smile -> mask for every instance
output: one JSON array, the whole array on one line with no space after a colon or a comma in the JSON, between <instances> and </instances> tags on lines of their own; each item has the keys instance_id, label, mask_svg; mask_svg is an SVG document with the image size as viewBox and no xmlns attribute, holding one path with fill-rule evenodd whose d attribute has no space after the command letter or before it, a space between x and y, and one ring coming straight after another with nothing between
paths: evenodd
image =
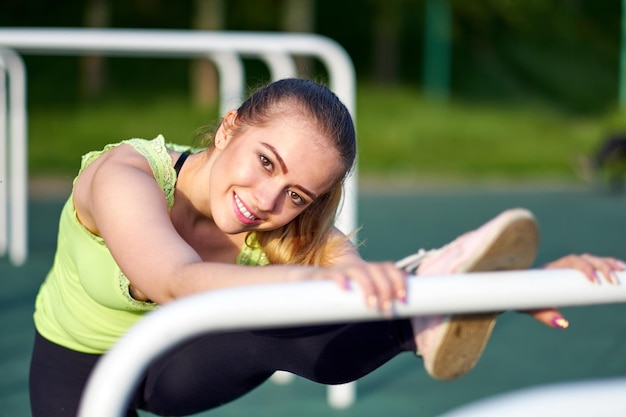
<instances>
[{"instance_id":1,"label":"smile","mask_svg":"<svg viewBox=\"0 0 626 417\"><path fill-rule=\"evenodd\" d=\"M253 222L257 220L257 216L256 218L246 207L236 194L234 196L235 203L238 209L238 213L249 222Z\"/></svg>"}]
</instances>

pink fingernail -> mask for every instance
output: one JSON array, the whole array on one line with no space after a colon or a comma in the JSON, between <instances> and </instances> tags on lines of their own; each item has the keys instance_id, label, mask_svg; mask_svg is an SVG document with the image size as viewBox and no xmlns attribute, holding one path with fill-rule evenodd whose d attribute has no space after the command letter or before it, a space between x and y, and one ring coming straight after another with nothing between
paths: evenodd
<instances>
[{"instance_id":1,"label":"pink fingernail","mask_svg":"<svg viewBox=\"0 0 626 417\"><path fill-rule=\"evenodd\" d=\"M594 275L595 281L594 279L594 284L600 284L602 280L601 279L600 275L598 271L594 271Z\"/></svg>"},{"instance_id":2,"label":"pink fingernail","mask_svg":"<svg viewBox=\"0 0 626 417\"><path fill-rule=\"evenodd\" d=\"M558 328L565 329L569 327L569 322L564 318L560 316L554 316L551 322L554 326Z\"/></svg>"},{"instance_id":3,"label":"pink fingernail","mask_svg":"<svg viewBox=\"0 0 626 417\"><path fill-rule=\"evenodd\" d=\"M621 260L617 260L617 263L618 267L622 269L622 270L626 269L626 262L625 262Z\"/></svg>"},{"instance_id":4,"label":"pink fingernail","mask_svg":"<svg viewBox=\"0 0 626 417\"><path fill-rule=\"evenodd\" d=\"M612 273L611 275L612 279L612 284L620 284L620 282L619 278L616 273Z\"/></svg>"}]
</instances>

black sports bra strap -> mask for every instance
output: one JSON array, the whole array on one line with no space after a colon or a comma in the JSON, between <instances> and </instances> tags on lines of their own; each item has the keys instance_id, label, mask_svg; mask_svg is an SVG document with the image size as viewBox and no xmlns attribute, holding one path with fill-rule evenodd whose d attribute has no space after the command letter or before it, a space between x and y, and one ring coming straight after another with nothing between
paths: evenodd
<instances>
[{"instance_id":1,"label":"black sports bra strap","mask_svg":"<svg viewBox=\"0 0 626 417\"><path fill-rule=\"evenodd\" d=\"M185 161L190 154L190 152L183 152L179 157L174 166L175 171L177 176L177 178L183 165Z\"/></svg>"}]
</instances>

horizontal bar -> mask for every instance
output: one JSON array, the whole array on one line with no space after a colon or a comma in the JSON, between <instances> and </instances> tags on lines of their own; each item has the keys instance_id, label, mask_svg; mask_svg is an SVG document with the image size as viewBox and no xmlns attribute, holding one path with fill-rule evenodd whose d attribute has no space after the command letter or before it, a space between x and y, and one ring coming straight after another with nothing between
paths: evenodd
<instances>
[{"instance_id":1,"label":"horizontal bar","mask_svg":"<svg viewBox=\"0 0 626 417\"><path fill-rule=\"evenodd\" d=\"M198 57L206 56L207 52L236 52L240 55L254 57L274 52L316 57L322 61L331 76L330 87L342 100L354 115L355 105L353 95L355 87L355 74L350 56L336 41L321 35L306 33L280 33L258 32L167 30L65 28L0 28L0 46L14 49L21 53L61 55L92 54L117 55L127 56Z\"/></svg>"},{"instance_id":2,"label":"horizontal bar","mask_svg":"<svg viewBox=\"0 0 626 417\"><path fill-rule=\"evenodd\" d=\"M297 283L261 285L233 288L200 294L175 301L149 314L124 336L98 364L87 386L79 414L82 417L104 417L121 416L134 387L152 359L165 350L191 337L213 331L387 319L383 315L366 307L360 289L345 291L329 280ZM408 295L406 303L396 303L392 316L399 317L445 313L465 313L528 309L552 306L577 306L626 302L626 285L592 284L577 270L547 270L517 271L411 277L408 280ZM626 272L617 274L621 281L626 281Z\"/></svg>"},{"instance_id":3,"label":"horizontal bar","mask_svg":"<svg viewBox=\"0 0 626 417\"><path fill-rule=\"evenodd\" d=\"M130 54L135 57L137 51L142 51L153 56L157 54L176 56L203 55L209 47L211 51L237 52L257 57L260 51L267 52L288 52L296 54L318 54L321 49L341 49L335 42L321 35L304 33L290 33L288 37L283 33L222 31L125 29L59 28L5 28L0 29L0 44L16 49L21 53L51 54L57 55L62 54L91 53L106 54ZM342 49L339 54L346 54Z\"/></svg>"},{"instance_id":4,"label":"horizontal bar","mask_svg":"<svg viewBox=\"0 0 626 417\"><path fill-rule=\"evenodd\" d=\"M289 33L177 30L118 29L72 28L5 28L0 28L0 48L13 49L23 54L72 55L87 55L92 54L134 57L169 57L188 58L214 56L235 53L239 55L265 59L280 54L288 54L314 57L320 60L329 74L329 87L345 105L354 118L356 114L356 75L349 53L335 41L325 36L308 33ZM358 184L355 170L346 180L345 185L347 196L337 219L337 227L345 233L351 233L357 228L356 213L356 199Z\"/></svg>"}]
</instances>

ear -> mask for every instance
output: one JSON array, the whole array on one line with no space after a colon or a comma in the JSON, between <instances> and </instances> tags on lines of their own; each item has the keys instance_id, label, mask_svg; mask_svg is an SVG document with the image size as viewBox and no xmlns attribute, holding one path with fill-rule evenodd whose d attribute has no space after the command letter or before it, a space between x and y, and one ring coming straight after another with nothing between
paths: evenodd
<instances>
[{"instance_id":1,"label":"ear","mask_svg":"<svg viewBox=\"0 0 626 417\"><path fill-rule=\"evenodd\" d=\"M230 110L224 117L215 135L214 144L216 148L221 150L225 148L231 139L234 134L236 124L237 120L237 110Z\"/></svg>"}]
</instances>

